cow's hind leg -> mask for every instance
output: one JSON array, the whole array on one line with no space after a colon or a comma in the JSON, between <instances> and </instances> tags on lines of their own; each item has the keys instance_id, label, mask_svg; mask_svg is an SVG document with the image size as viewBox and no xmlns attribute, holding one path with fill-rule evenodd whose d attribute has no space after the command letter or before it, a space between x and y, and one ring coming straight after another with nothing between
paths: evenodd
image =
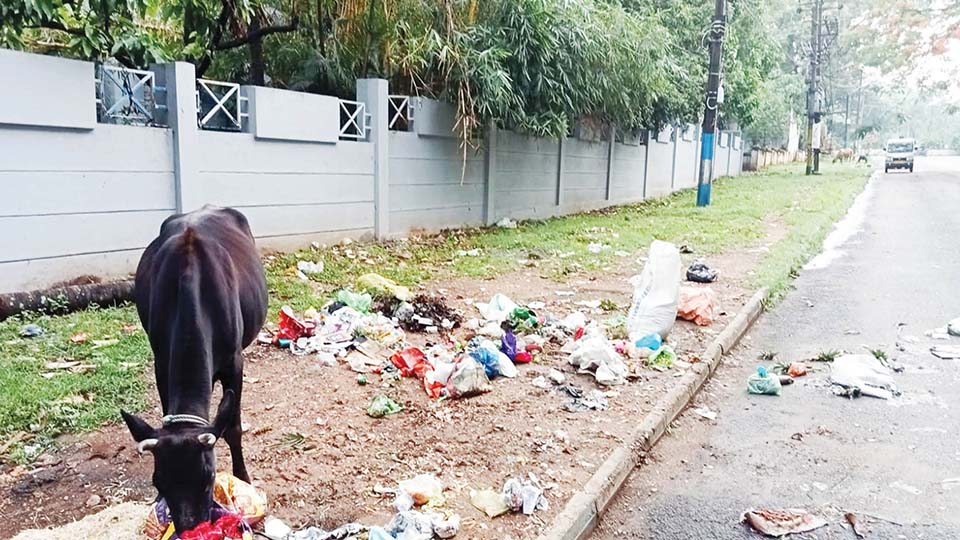
<instances>
[{"instance_id":1,"label":"cow's hind leg","mask_svg":"<svg viewBox=\"0 0 960 540\"><path fill-rule=\"evenodd\" d=\"M242 369L242 361L238 352L234 365L240 367L233 376L225 378L222 382L224 389L233 389L236 400L235 414L233 420L224 431L223 438L230 447L233 475L243 481L250 482L250 478L245 466L242 450L241 441L242 436L241 419Z\"/></svg>"}]
</instances>

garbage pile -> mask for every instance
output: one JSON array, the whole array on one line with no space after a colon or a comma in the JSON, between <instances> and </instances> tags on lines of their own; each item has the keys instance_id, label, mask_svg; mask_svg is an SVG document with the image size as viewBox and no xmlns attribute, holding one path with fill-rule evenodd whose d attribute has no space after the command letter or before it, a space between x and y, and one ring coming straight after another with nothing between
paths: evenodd
<instances>
[{"instance_id":1,"label":"garbage pile","mask_svg":"<svg viewBox=\"0 0 960 540\"><path fill-rule=\"evenodd\" d=\"M503 294L494 294L488 302L476 302L477 316L467 320L439 296L412 293L409 289L377 274L367 274L358 279L356 289L347 288L337 291L332 302L320 309L309 309L299 316L287 305L279 311L277 331L261 333L259 342L287 348L295 355L315 355L323 365L345 364L358 375L357 384L368 384L368 373L378 374L385 379L415 378L430 398L464 398L491 392L491 382L500 377L513 378L519 374L517 366L534 362L548 343L568 355L569 364L579 373L591 375L599 386L616 386L642 375L643 368L667 370L678 360L675 351L664 341L678 316L681 299L681 262L678 248L666 242L654 241L650 247L648 260L641 274L632 278L633 301L628 314L605 321L589 320L585 311L600 309L601 300L578 302L578 309L561 318L540 311L546 304L537 301L523 306ZM690 311L698 324L708 324L712 319L715 302L710 289L702 289L692 295L699 299ZM603 393L566 392L574 399L568 410L601 410L607 406ZM401 411L402 407L385 395L376 395L366 413L378 419ZM437 334L425 347L414 346L407 341L407 332ZM464 339L457 339L451 330L462 327Z\"/></svg>"}]
</instances>

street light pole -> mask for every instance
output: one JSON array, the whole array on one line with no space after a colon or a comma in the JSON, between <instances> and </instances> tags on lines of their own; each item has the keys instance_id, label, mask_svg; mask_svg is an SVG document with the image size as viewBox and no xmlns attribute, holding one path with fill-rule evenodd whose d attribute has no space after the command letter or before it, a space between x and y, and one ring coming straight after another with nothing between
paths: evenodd
<instances>
[{"instance_id":1,"label":"street light pole","mask_svg":"<svg viewBox=\"0 0 960 540\"><path fill-rule=\"evenodd\" d=\"M807 98L807 117L808 115L806 154L806 175L811 175L813 171L813 150L814 120L817 109L817 94L820 48L820 29L822 0L813 0L811 18L811 46Z\"/></svg>"},{"instance_id":2,"label":"street light pole","mask_svg":"<svg viewBox=\"0 0 960 540\"><path fill-rule=\"evenodd\" d=\"M702 125L701 150L701 165L699 173L697 196L697 207L709 206L711 195L711 184L713 173L713 160L721 80L722 62L722 43L725 31L725 7L726 0L716 0L715 14L710 28L708 32L709 44L709 64L704 117Z\"/></svg>"}]
</instances>

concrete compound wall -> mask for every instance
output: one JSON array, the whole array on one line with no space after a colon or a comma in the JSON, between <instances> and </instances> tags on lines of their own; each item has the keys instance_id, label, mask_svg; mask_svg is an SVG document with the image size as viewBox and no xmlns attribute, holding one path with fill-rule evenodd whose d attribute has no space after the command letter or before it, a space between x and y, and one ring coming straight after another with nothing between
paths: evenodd
<instances>
[{"instance_id":1,"label":"concrete compound wall","mask_svg":"<svg viewBox=\"0 0 960 540\"><path fill-rule=\"evenodd\" d=\"M491 224L503 218L538 219L656 197L697 184L699 134L696 127L611 139L608 133L600 141L540 139L491 128L464 153L453 131L454 115L450 105L413 97L406 131L388 130L387 83L376 80L358 81L357 92L363 135L347 141L343 134L345 102L336 98L259 87L239 87L244 99L242 129L234 132L200 130L196 105L197 80L189 63L164 64L150 68L156 77L156 120L167 128L97 123L94 64L0 50L0 72L18 72L17 84L0 85L0 292L39 288L82 275L121 276L134 270L140 255L167 216L209 204L237 207L247 216L261 248L287 249L350 237L397 237L416 231ZM740 174L740 165L718 142L716 176Z\"/></svg>"}]
</instances>

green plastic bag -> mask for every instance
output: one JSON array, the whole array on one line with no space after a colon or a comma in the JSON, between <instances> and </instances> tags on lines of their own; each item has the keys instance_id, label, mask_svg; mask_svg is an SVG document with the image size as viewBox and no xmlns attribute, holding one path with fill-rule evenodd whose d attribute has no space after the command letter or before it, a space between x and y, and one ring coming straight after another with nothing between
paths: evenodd
<instances>
[{"instance_id":1,"label":"green plastic bag","mask_svg":"<svg viewBox=\"0 0 960 540\"><path fill-rule=\"evenodd\" d=\"M647 358L646 363L649 366L657 366L665 368L671 368L676 360L677 356L674 350L668 345L660 345L662 346L655 351Z\"/></svg>"},{"instance_id":2,"label":"green plastic bag","mask_svg":"<svg viewBox=\"0 0 960 540\"><path fill-rule=\"evenodd\" d=\"M769 374L764 366L758 366L757 371L748 378L748 393L752 394L769 395L780 395L782 387L778 375Z\"/></svg>"},{"instance_id":3,"label":"green plastic bag","mask_svg":"<svg viewBox=\"0 0 960 540\"><path fill-rule=\"evenodd\" d=\"M522 307L515 307L508 317L508 321L510 325L516 332L527 333L534 331L539 325L539 321L535 313L528 308Z\"/></svg>"},{"instance_id":4,"label":"green plastic bag","mask_svg":"<svg viewBox=\"0 0 960 540\"><path fill-rule=\"evenodd\" d=\"M402 407L386 395L380 394L373 398L373 399L367 410L367 414L371 417L376 418L380 418L403 411Z\"/></svg>"},{"instance_id":5,"label":"green plastic bag","mask_svg":"<svg viewBox=\"0 0 960 540\"><path fill-rule=\"evenodd\" d=\"M372 302L372 298L370 294L366 293L360 293L354 292L348 289L343 289L337 292L336 299L339 302L361 313L369 313Z\"/></svg>"}]
</instances>

